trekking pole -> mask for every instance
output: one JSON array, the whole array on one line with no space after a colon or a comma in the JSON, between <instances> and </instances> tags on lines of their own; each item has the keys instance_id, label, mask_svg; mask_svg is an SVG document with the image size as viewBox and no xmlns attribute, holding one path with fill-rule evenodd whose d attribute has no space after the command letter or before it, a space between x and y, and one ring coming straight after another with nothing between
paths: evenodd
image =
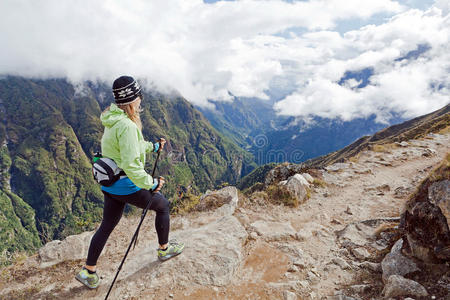
<instances>
[{"instance_id":1,"label":"trekking pole","mask_svg":"<svg viewBox=\"0 0 450 300\"><path fill-rule=\"evenodd\" d=\"M157 166L156 162L158 161L160 153L161 148L158 148L157 154L157 158L154 165L152 173L152 177L153 179ZM137 231L136 238L134 240L133 251L138 243L138 240L139 228ZM147 208L145 209L144 209L142 213L142 217L140 218L145 218L146 211L149 209ZM161 144L161 139L159 141ZM164 178L160 176L159 178Z\"/></svg>"},{"instance_id":2,"label":"trekking pole","mask_svg":"<svg viewBox=\"0 0 450 300\"><path fill-rule=\"evenodd\" d=\"M151 203L151 202L150 198L149 200L146 207L143 211L142 216L141 214L141 219L135 232L124 256L113 280L105 297L105 300L107 300L112 289L119 274L133 243L137 239L140 228L146 215ZM157 157L154 166L152 174L152 179L154 176L154 174L156 170L157 164L160 154L160 152L161 148L159 148L157 152Z\"/></svg>"}]
</instances>

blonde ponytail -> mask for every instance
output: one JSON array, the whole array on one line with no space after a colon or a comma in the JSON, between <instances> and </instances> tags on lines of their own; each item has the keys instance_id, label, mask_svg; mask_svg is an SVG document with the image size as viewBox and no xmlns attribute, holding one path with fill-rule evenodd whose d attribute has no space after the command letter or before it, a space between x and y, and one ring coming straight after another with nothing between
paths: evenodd
<instances>
[{"instance_id":1,"label":"blonde ponytail","mask_svg":"<svg viewBox=\"0 0 450 300\"><path fill-rule=\"evenodd\" d=\"M137 100L129 103L122 105L117 104L117 106L125 112L129 118L130 119L136 124L138 128L142 131L142 123L140 117L140 113L141 111L140 106L136 107ZM109 105L103 112L103 113L109 110L110 109Z\"/></svg>"},{"instance_id":2,"label":"blonde ponytail","mask_svg":"<svg viewBox=\"0 0 450 300\"><path fill-rule=\"evenodd\" d=\"M123 105L119 105L118 107L123 110L132 121L136 124L138 128L142 131L142 123L140 117L140 113L141 111L139 107L136 107L135 102L131 102L131 103Z\"/></svg>"}]
</instances>

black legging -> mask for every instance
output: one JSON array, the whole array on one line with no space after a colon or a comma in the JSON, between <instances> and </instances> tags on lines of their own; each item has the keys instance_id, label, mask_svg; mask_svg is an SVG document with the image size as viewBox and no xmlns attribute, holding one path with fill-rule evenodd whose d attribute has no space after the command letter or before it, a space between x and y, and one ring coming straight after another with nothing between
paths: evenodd
<instances>
[{"instance_id":1,"label":"black legging","mask_svg":"<svg viewBox=\"0 0 450 300\"><path fill-rule=\"evenodd\" d=\"M152 193L147 190L142 189L137 192L129 195L115 195L102 191L105 199L104 204L103 219L99 228L92 238L90 245L86 264L90 266L96 265L98 257L99 257L109 236L121 218L126 202L140 208L145 208L149 200L151 201L150 209L156 211L155 226L158 237L159 244L162 245L168 243L168 239L170 223L169 210L169 201L160 193Z\"/></svg>"}]
</instances>

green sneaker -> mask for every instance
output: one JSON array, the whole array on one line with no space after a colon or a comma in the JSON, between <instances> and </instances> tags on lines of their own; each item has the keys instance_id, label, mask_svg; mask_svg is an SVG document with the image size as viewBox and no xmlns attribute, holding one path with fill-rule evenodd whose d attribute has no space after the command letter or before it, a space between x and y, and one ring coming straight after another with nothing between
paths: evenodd
<instances>
[{"instance_id":1,"label":"green sneaker","mask_svg":"<svg viewBox=\"0 0 450 300\"><path fill-rule=\"evenodd\" d=\"M183 251L184 247L184 243L179 243L175 241L170 241L166 250L157 249L158 255L158 259L161 261L165 261L180 254Z\"/></svg>"},{"instance_id":2,"label":"green sneaker","mask_svg":"<svg viewBox=\"0 0 450 300\"><path fill-rule=\"evenodd\" d=\"M98 287L99 283L99 278L97 274L98 273L90 274L86 268L83 268L75 277L76 279L88 287L92 289L94 289Z\"/></svg>"}]
</instances>

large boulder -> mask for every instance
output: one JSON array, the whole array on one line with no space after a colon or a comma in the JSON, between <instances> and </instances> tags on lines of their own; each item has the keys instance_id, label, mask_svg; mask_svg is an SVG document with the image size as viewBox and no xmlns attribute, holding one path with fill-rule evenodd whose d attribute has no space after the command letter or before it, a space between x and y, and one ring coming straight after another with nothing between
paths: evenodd
<instances>
[{"instance_id":1,"label":"large boulder","mask_svg":"<svg viewBox=\"0 0 450 300\"><path fill-rule=\"evenodd\" d=\"M432 171L428 177L420 184L416 191L406 203L402 211L400 227L404 234L406 243L404 248L412 255L427 263L437 263L441 261L450 261L450 232L449 225L450 203L450 156L447 155L439 167Z\"/></svg>"},{"instance_id":2,"label":"large boulder","mask_svg":"<svg viewBox=\"0 0 450 300\"><path fill-rule=\"evenodd\" d=\"M393 275L388 278L387 282L383 291L386 298L403 296L420 297L424 297L428 296L428 293L424 287L420 284L412 280L403 277L398 275Z\"/></svg>"},{"instance_id":3,"label":"large boulder","mask_svg":"<svg viewBox=\"0 0 450 300\"><path fill-rule=\"evenodd\" d=\"M430 202L426 201L427 202L417 202L408 210L402 215L402 221L401 226L405 233L406 240L408 243L407 247L410 253L423 261L432 263L439 259L446 260L450 260L450 232L447 220L438 206Z\"/></svg>"},{"instance_id":4,"label":"large boulder","mask_svg":"<svg viewBox=\"0 0 450 300\"><path fill-rule=\"evenodd\" d=\"M272 202L277 203L281 203L286 205L295 207L299 204L303 203L307 199L309 183L301 174L296 174L285 180L281 181L277 184L273 184L267 187L266 191Z\"/></svg>"},{"instance_id":5,"label":"large boulder","mask_svg":"<svg viewBox=\"0 0 450 300\"><path fill-rule=\"evenodd\" d=\"M309 182L307 183L312 183L314 182L314 178L308 173L302 173L301 175Z\"/></svg>"},{"instance_id":6,"label":"large boulder","mask_svg":"<svg viewBox=\"0 0 450 300\"><path fill-rule=\"evenodd\" d=\"M83 259L87 258L87 254L93 232L85 232L81 234L69 236L65 239L63 241L57 240L52 241L46 244L42 247L38 251L40 262L40 267L46 267L65 261Z\"/></svg>"},{"instance_id":7,"label":"large boulder","mask_svg":"<svg viewBox=\"0 0 450 300\"><path fill-rule=\"evenodd\" d=\"M289 192L301 202L304 200L307 195L307 190L306 188L310 185L307 181L303 176L299 174L295 174L295 175L289 178L284 186L286 187Z\"/></svg>"},{"instance_id":8,"label":"large boulder","mask_svg":"<svg viewBox=\"0 0 450 300\"><path fill-rule=\"evenodd\" d=\"M448 226L450 223L450 180L443 180L441 181L435 182L431 184L428 190L428 197L431 203L439 207L446 218Z\"/></svg>"}]
</instances>

